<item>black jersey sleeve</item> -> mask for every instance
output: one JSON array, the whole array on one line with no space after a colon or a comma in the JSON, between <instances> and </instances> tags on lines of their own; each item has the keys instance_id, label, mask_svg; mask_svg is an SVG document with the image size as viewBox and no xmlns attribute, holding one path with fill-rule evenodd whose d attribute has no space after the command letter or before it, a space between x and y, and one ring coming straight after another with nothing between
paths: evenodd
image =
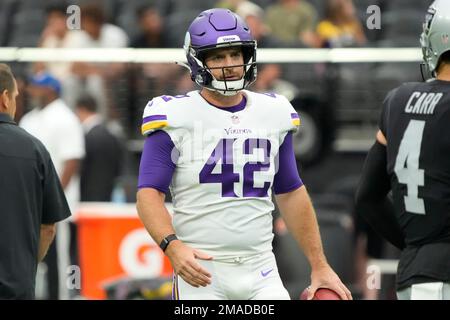
<instances>
[{"instance_id":1,"label":"black jersey sleeve","mask_svg":"<svg viewBox=\"0 0 450 320\"><path fill-rule=\"evenodd\" d=\"M361 216L372 226L374 230L391 243L400 249L405 248L404 236L396 218L393 203L387 195L390 189L390 180L386 170L386 147L378 142L375 142L369 152L365 162L360 182L356 193L355 204L355 213Z\"/></svg>"},{"instance_id":2,"label":"black jersey sleeve","mask_svg":"<svg viewBox=\"0 0 450 320\"><path fill-rule=\"evenodd\" d=\"M391 90L386 96L383 102L381 113L378 124L379 128L385 137L387 138L387 131L389 119L389 117L391 109L391 104L394 97L398 90L398 88Z\"/></svg>"}]
</instances>

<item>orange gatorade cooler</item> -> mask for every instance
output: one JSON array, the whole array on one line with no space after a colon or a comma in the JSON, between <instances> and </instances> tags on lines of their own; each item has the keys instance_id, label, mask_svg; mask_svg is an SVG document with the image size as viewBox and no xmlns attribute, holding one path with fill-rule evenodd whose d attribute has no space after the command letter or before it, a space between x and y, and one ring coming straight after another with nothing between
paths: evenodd
<instances>
[{"instance_id":1,"label":"orange gatorade cooler","mask_svg":"<svg viewBox=\"0 0 450 320\"><path fill-rule=\"evenodd\" d=\"M159 247L152 239L145 229L139 218L134 204L98 203L84 203L80 207L75 218L78 226L78 239L81 276L81 295L89 299L106 299L106 293L103 287L106 283L125 277L136 278L147 278L166 277L172 275L172 268L169 260L162 252ZM171 209L170 203L167 209Z\"/></svg>"}]
</instances>

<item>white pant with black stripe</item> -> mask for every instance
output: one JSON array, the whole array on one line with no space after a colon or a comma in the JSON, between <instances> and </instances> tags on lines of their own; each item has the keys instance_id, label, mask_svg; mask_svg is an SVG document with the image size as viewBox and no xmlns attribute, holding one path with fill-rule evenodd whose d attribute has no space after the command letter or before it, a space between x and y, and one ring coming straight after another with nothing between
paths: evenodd
<instances>
[{"instance_id":1,"label":"white pant with black stripe","mask_svg":"<svg viewBox=\"0 0 450 320\"><path fill-rule=\"evenodd\" d=\"M289 300L290 296L281 281L273 252L244 257L236 257L228 259L202 260L197 261L212 274L211 284L205 287L196 288L188 284L179 276L174 276L174 286L173 291L174 299L189 300Z\"/></svg>"}]
</instances>

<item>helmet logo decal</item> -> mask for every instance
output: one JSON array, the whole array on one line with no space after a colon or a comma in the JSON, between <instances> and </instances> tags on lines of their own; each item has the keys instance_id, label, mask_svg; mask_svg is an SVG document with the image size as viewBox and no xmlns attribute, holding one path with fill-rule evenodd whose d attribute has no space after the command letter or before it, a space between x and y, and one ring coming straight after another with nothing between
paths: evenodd
<instances>
[{"instance_id":1,"label":"helmet logo decal","mask_svg":"<svg viewBox=\"0 0 450 320\"><path fill-rule=\"evenodd\" d=\"M222 36L217 38L217 43L221 43L230 42L239 41L241 40L239 36L237 35L229 35L225 36Z\"/></svg>"},{"instance_id":2,"label":"helmet logo decal","mask_svg":"<svg viewBox=\"0 0 450 320\"><path fill-rule=\"evenodd\" d=\"M444 34L443 36L442 34L442 40L443 44L448 44L449 40L449 36L448 34Z\"/></svg>"}]
</instances>

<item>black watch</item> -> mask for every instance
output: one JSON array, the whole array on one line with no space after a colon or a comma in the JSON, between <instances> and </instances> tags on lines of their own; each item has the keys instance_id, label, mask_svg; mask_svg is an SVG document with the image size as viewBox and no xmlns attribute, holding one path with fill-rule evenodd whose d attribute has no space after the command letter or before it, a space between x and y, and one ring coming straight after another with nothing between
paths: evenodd
<instances>
[{"instance_id":1,"label":"black watch","mask_svg":"<svg viewBox=\"0 0 450 320\"><path fill-rule=\"evenodd\" d=\"M160 245L159 245L163 252L165 252L166 249L170 242L174 240L178 240L177 236L175 234L171 234L167 236L161 241Z\"/></svg>"}]
</instances>

